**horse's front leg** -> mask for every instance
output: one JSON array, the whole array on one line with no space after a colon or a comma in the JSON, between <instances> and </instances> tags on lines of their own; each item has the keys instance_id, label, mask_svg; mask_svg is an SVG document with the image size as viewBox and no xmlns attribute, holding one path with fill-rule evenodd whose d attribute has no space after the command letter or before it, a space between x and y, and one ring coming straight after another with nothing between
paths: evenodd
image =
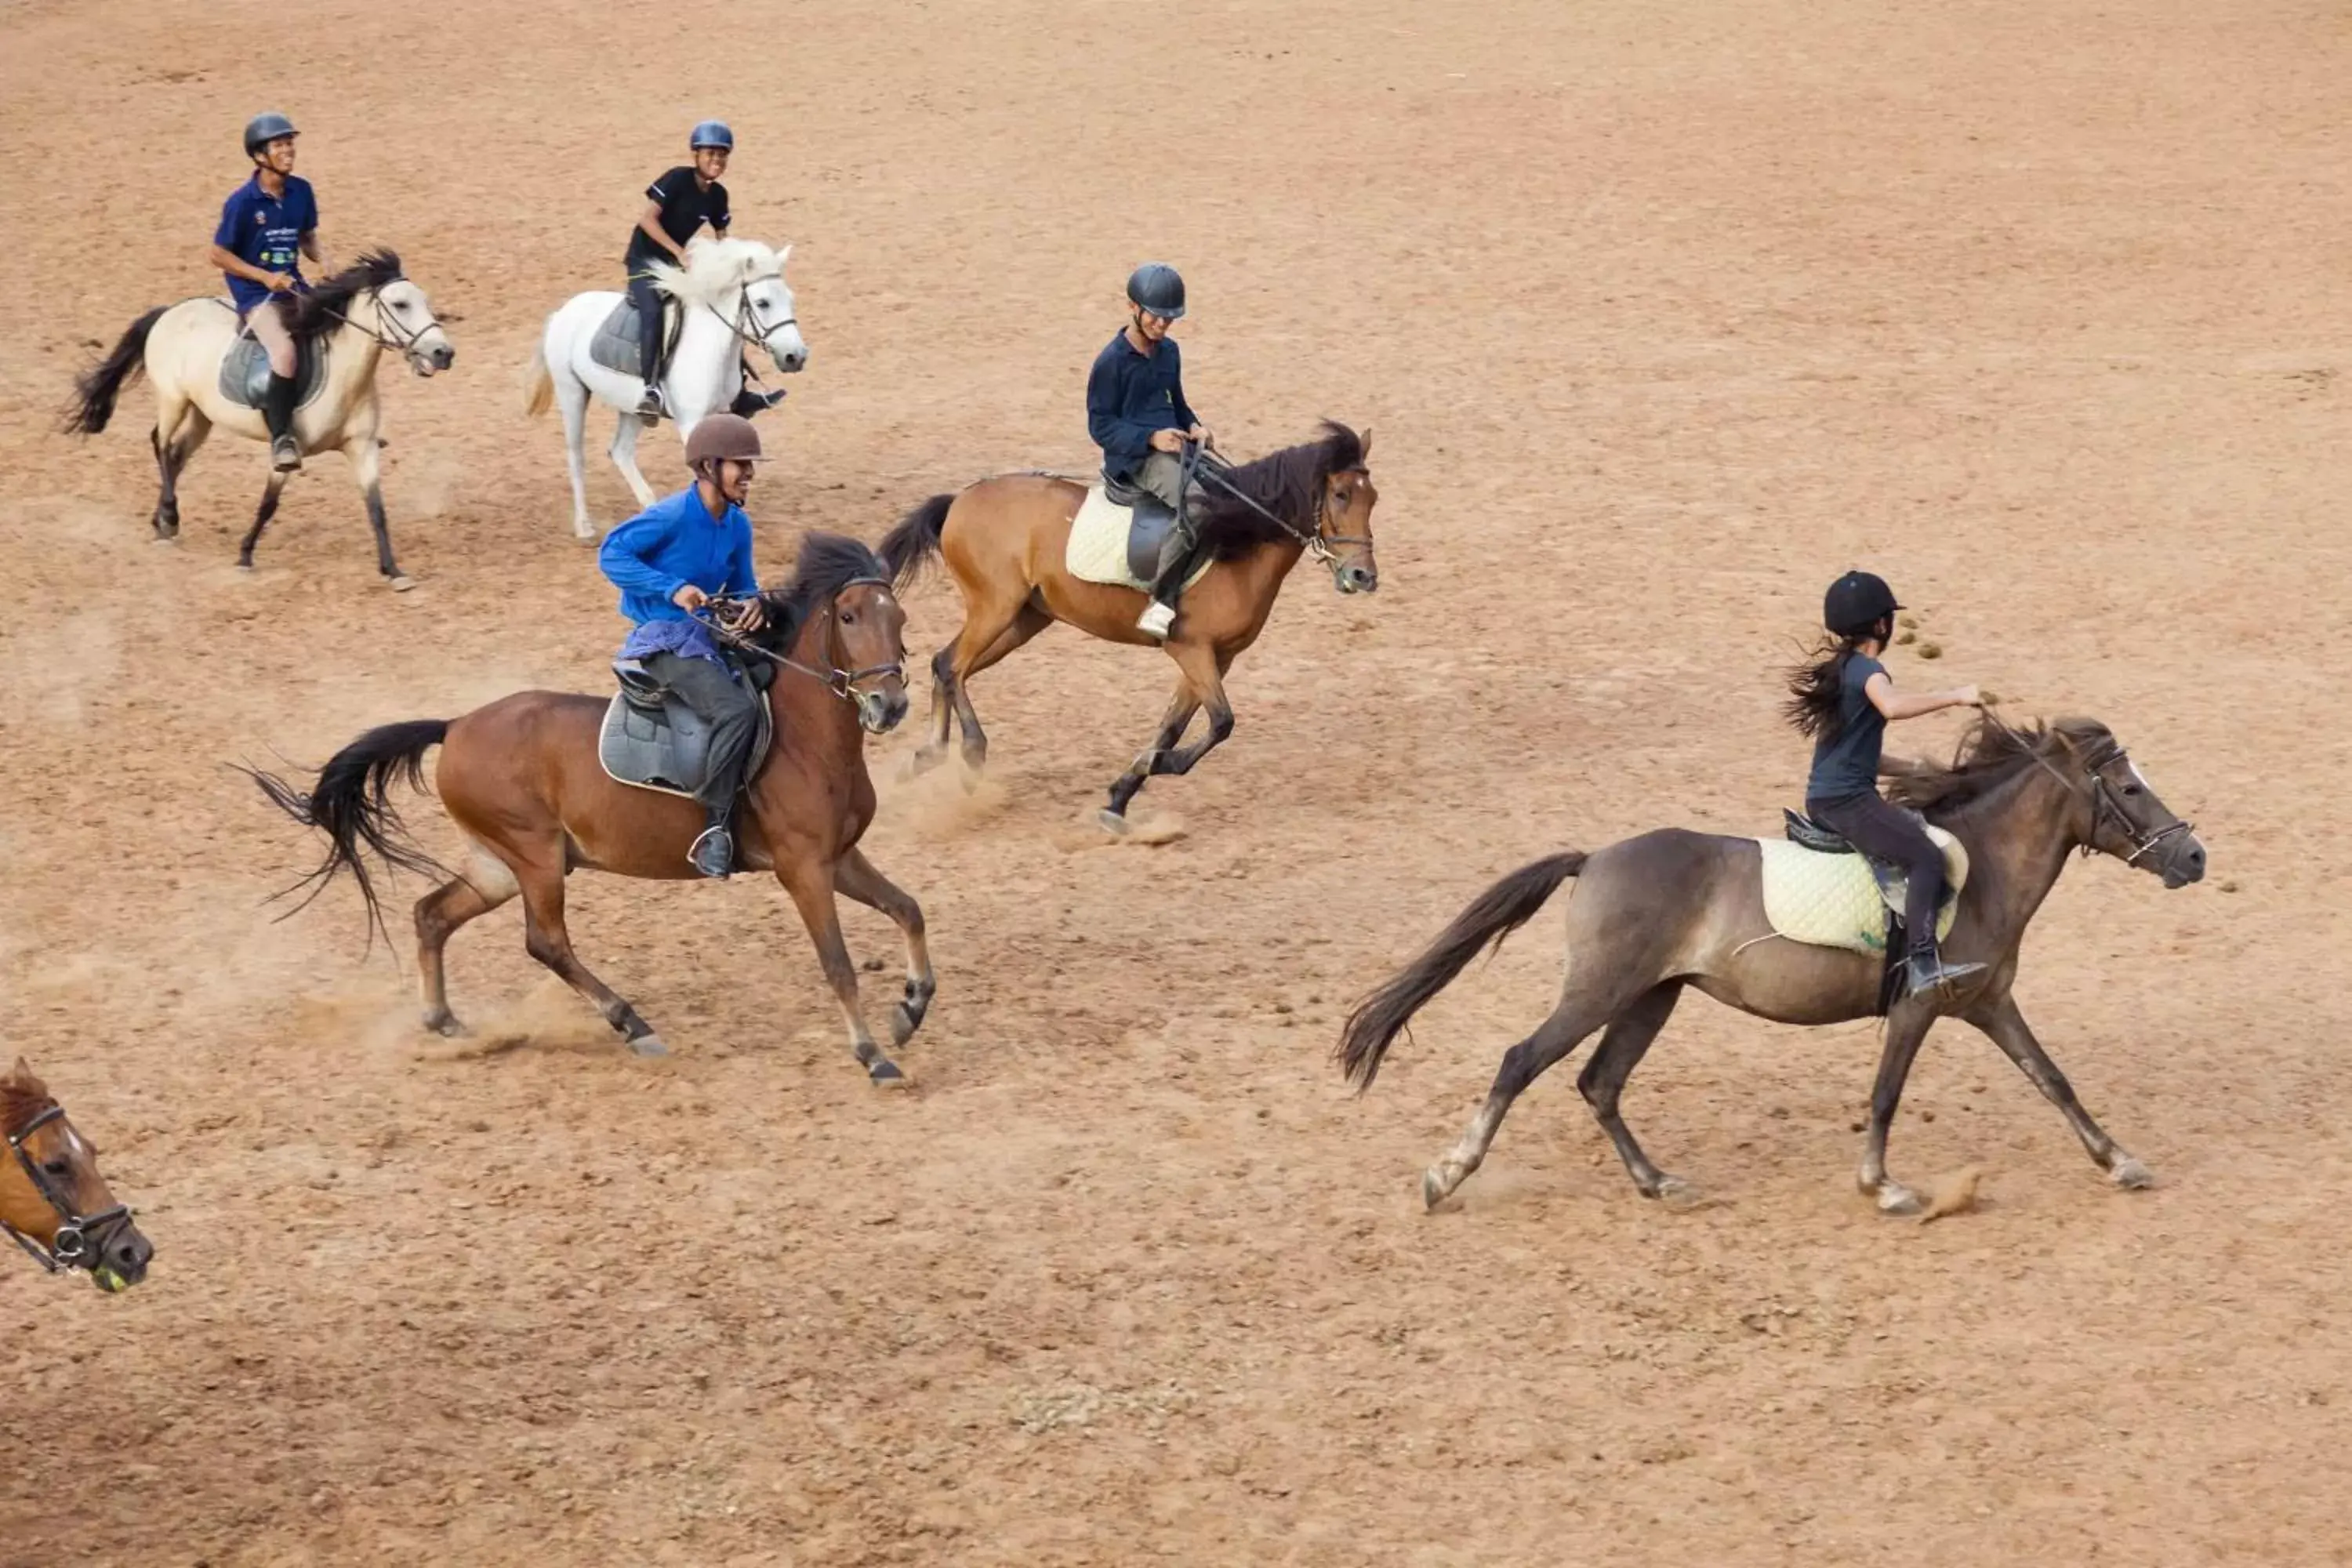
<instances>
[{"instance_id":1,"label":"horse's front leg","mask_svg":"<svg viewBox=\"0 0 2352 1568\"><path fill-rule=\"evenodd\" d=\"M908 1079L874 1042L859 1010L857 974L840 930L835 895L837 864L813 854L790 858L779 845L776 874L795 905L808 931L847 1025L852 1048L874 1085L885 1088L905 1087Z\"/></svg>"},{"instance_id":2,"label":"horse's front leg","mask_svg":"<svg viewBox=\"0 0 2352 1568\"><path fill-rule=\"evenodd\" d=\"M1125 834L1129 827L1125 814L1131 800L1152 774L1164 770L1159 765L1181 738L1202 703L1188 678L1180 681L1152 742L1110 786L1108 805L1099 814L1098 820L1112 834Z\"/></svg>"},{"instance_id":3,"label":"horse's front leg","mask_svg":"<svg viewBox=\"0 0 2352 1568\"><path fill-rule=\"evenodd\" d=\"M928 952L924 918L919 903L876 868L859 848L851 847L835 868L835 883L839 893L887 915L901 930L906 942L907 970L904 995L893 1011L891 1030L895 1047L903 1047L920 1026L936 991L936 979Z\"/></svg>"},{"instance_id":4,"label":"horse's front leg","mask_svg":"<svg viewBox=\"0 0 2352 1568\"><path fill-rule=\"evenodd\" d=\"M1883 1214L1915 1215L1922 1206L1916 1194L1888 1177L1885 1162L1887 1136L1916 1056L1937 1014L1931 1001L1922 999L1897 1004L1888 1016L1881 1060L1873 1092L1864 1150L1857 1179L1862 1193L1874 1198Z\"/></svg>"},{"instance_id":5,"label":"horse's front leg","mask_svg":"<svg viewBox=\"0 0 2352 1568\"><path fill-rule=\"evenodd\" d=\"M381 457L375 419L364 418L360 432L347 438L341 447L362 493L378 554L379 570L394 591L404 592L415 586L413 581L400 570L395 561L389 537L388 521L380 485ZM255 538L260 531L257 521Z\"/></svg>"},{"instance_id":6,"label":"horse's front leg","mask_svg":"<svg viewBox=\"0 0 2352 1568\"><path fill-rule=\"evenodd\" d=\"M608 450L610 458L621 473L641 509L651 507L656 500L656 494L638 468L635 458L635 449L641 426L635 412L624 412L618 417L615 432Z\"/></svg>"},{"instance_id":7,"label":"horse's front leg","mask_svg":"<svg viewBox=\"0 0 2352 1568\"><path fill-rule=\"evenodd\" d=\"M2062 1113L2094 1161L2107 1172L2115 1184L2128 1189L2147 1188L2155 1181L2148 1168L2116 1144L2081 1105L2069 1082L2034 1037L2011 995L2004 995L1966 1013L1967 1020L1985 1033Z\"/></svg>"}]
</instances>

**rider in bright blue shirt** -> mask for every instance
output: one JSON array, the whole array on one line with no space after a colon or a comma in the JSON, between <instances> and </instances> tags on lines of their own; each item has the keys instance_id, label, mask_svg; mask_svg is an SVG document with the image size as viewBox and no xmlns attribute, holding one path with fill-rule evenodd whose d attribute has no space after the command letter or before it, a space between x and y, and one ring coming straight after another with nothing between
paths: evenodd
<instances>
[{"instance_id":1,"label":"rider in bright blue shirt","mask_svg":"<svg viewBox=\"0 0 2352 1568\"><path fill-rule=\"evenodd\" d=\"M705 876L724 879L733 868L732 812L757 725L760 694L740 682L705 620L696 616L713 597L746 597L730 626L740 632L757 631L766 619L752 563L751 523L741 508L761 454L758 435L746 419L731 414L712 414L696 426L686 447L696 483L614 528L600 546L599 568L622 591L620 611L635 624L620 654L641 662L645 669L710 726L704 780L694 796L706 809L708 825L689 850L689 862Z\"/></svg>"}]
</instances>

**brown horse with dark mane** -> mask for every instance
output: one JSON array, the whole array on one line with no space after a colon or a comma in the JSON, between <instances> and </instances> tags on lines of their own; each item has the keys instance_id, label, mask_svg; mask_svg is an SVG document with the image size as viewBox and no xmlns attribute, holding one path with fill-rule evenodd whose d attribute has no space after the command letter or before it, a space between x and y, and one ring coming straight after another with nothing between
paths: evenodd
<instances>
[{"instance_id":1,"label":"brown horse with dark mane","mask_svg":"<svg viewBox=\"0 0 2352 1568\"><path fill-rule=\"evenodd\" d=\"M254 775L273 804L329 837L327 858L306 881L315 894L340 870L353 874L374 931L383 929L380 907L363 857L370 850L391 866L449 878L415 905L425 1026L450 1036L461 1031L446 1003L441 952L452 931L520 895L524 902L526 950L593 1004L635 1053L657 1056L667 1048L635 1009L588 970L572 952L564 922L564 879L575 867L656 880L694 877L687 849L705 825L703 810L688 798L615 782L599 763L599 733L608 699L544 691L514 693L453 721L415 721L365 732L330 761L307 793L263 773ZM753 639L780 667L768 694L776 741L749 785L740 812L739 864L774 871L805 923L847 1024L852 1047L876 1085L898 1086L905 1076L875 1044L859 1013L857 976L839 928L836 893L882 911L903 931L908 973L891 1024L894 1045L903 1045L921 1023L935 989L919 906L875 868L857 847L877 806L862 736L888 731L906 713L902 614L882 563L859 541L817 532L804 538L792 584L767 595L768 624ZM470 846L465 870L451 875L410 844L386 795L397 776L421 789L424 753L438 744L434 788Z\"/></svg>"},{"instance_id":2,"label":"brown horse with dark mane","mask_svg":"<svg viewBox=\"0 0 2352 1568\"><path fill-rule=\"evenodd\" d=\"M1368 471L1369 437L1327 421L1318 439L1205 478L1206 500L1197 509L1198 549L1214 562L1183 594L1165 650L1181 670L1174 695L1150 748L1114 783L1100 820L1112 832L1125 832L1128 805L1150 776L1185 774L1232 732L1234 719L1222 682L1233 661L1256 639L1292 567L1310 552L1329 569L1340 593L1371 593L1379 585L1370 518L1378 495ZM1103 640L1148 646L1153 639L1134 626L1146 595L1133 587L1080 580L1067 567L1072 526L1088 495L1086 486L1051 474L1015 474L984 479L957 494L934 496L908 513L877 548L902 590L934 554L944 559L965 604L965 621L956 638L932 660L931 737L915 758L919 768L944 760L951 711L961 724L962 756L974 771L983 765L988 743L968 693L969 680L1059 620ZM1203 705L1210 715L1206 733L1188 747L1177 745Z\"/></svg>"},{"instance_id":3,"label":"brown horse with dark mane","mask_svg":"<svg viewBox=\"0 0 2352 1568\"><path fill-rule=\"evenodd\" d=\"M135 1226L129 1209L115 1200L97 1163L98 1151L78 1130L22 1058L0 1079L0 1135L5 1138L9 1156L0 1163L0 1230L53 1274L86 1269L100 1289L116 1293L143 1280L154 1249Z\"/></svg>"},{"instance_id":4,"label":"brown horse with dark mane","mask_svg":"<svg viewBox=\"0 0 2352 1568\"><path fill-rule=\"evenodd\" d=\"M1411 965L1371 994L1348 1019L1336 1055L1359 1089L1370 1089L1388 1046L1482 948L1498 944L1534 915L1565 880L1579 879L1567 915L1570 961L1560 1003L1534 1034L1507 1050L1486 1101L1453 1150L1423 1174L1423 1202L1433 1207L1479 1166L1514 1099L1596 1028L1605 1032L1577 1083L1643 1195L1682 1196L1688 1184L1653 1165L1618 1114L1621 1092L1688 986L1749 1014L1780 1022L1822 1026L1877 1013L1883 966L1880 957L1786 940L1768 918L1758 841L1663 828L1589 853L1565 851L1523 868L1483 892ZM2144 1187L2153 1178L2093 1121L2031 1030L2011 994L2022 935L2074 851L2105 853L2179 887L2203 879L2207 853L2188 825L2167 809L2109 730L2094 721L2074 718L2021 734L1985 715L1948 769L1919 764L1890 782L1888 795L1960 840L1971 867L1944 951L1987 969L1945 995L1931 990L1894 1004L1888 1015L1858 1183L1885 1213L1916 1213L1918 1198L1885 1173L1885 1142L1913 1058L1937 1016L1951 1012L1982 1030L2060 1110L2090 1154L2119 1187Z\"/></svg>"}]
</instances>

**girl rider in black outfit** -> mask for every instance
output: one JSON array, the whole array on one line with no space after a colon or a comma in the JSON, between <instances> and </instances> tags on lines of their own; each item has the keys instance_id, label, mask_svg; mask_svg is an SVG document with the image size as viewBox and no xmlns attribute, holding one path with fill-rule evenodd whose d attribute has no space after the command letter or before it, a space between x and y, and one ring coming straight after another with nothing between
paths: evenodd
<instances>
[{"instance_id":1,"label":"girl rider in black outfit","mask_svg":"<svg viewBox=\"0 0 2352 1568\"><path fill-rule=\"evenodd\" d=\"M1885 801L1876 790L1885 724L1957 707L1982 707L1976 686L1907 697L1897 693L1879 658L1893 637L1895 615L1901 607L1885 581L1869 573L1851 572L1829 587L1824 603L1824 626L1837 640L1816 661L1791 673L1784 714L1799 731L1815 741L1805 807L1809 816L1838 832L1866 856L1903 865L1908 875L1905 918L1909 941L1906 996L1948 986L1982 971L1983 964L1946 965L1937 952L1936 924L1945 884L1945 857L1916 820Z\"/></svg>"}]
</instances>

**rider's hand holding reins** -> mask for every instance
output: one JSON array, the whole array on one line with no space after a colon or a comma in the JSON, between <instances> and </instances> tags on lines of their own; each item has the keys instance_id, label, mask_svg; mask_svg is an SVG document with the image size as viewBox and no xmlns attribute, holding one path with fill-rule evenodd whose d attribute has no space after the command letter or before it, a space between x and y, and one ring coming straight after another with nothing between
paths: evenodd
<instances>
[{"instance_id":1,"label":"rider's hand holding reins","mask_svg":"<svg viewBox=\"0 0 2352 1568\"><path fill-rule=\"evenodd\" d=\"M671 602L691 615L704 608L709 602L709 595L698 586L691 583L682 583L671 596Z\"/></svg>"}]
</instances>

